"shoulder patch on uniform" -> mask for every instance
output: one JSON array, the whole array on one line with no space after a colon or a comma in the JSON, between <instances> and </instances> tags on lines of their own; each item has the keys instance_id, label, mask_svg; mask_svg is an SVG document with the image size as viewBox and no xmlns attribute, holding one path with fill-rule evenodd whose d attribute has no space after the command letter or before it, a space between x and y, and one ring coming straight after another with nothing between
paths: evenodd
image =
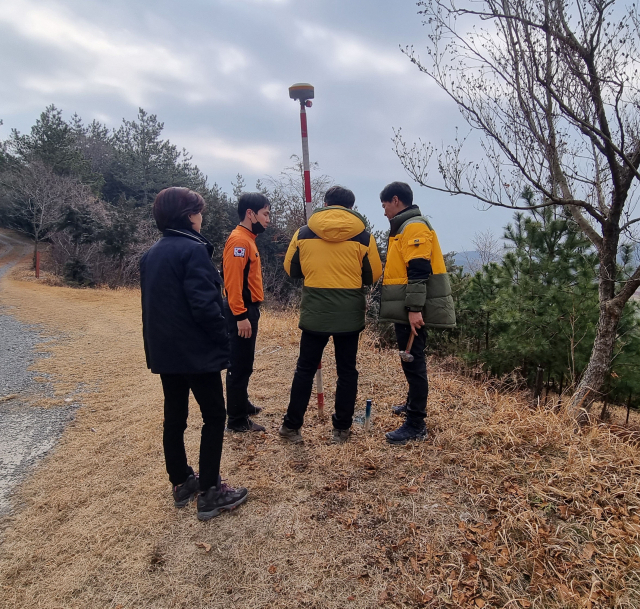
<instances>
[{"instance_id":1,"label":"shoulder patch on uniform","mask_svg":"<svg viewBox=\"0 0 640 609\"><path fill-rule=\"evenodd\" d=\"M234 257L245 257L246 250L242 247L234 247Z\"/></svg>"}]
</instances>

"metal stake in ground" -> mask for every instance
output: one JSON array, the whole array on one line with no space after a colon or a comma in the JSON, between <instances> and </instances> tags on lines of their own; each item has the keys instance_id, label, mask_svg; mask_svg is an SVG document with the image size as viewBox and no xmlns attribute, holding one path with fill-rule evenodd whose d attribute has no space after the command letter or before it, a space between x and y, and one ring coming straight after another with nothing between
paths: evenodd
<instances>
[{"instance_id":1,"label":"metal stake in ground","mask_svg":"<svg viewBox=\"0 0 640 609\"><path fill-rule=\"evenodd\" d=\"M312 99L314 99L314 87L307 83L296 83L289 88L289 97L300 102L300 116L302 143L303 161L304 194L305 200L305 214L307 223L313 210L311 191L310 168L306 108L312 106ZM322 372L322 363L320 362L316 375L316 385L317 393L318 413L320 417L324 417L324 398Z\"/></svg>"}]
</instances>

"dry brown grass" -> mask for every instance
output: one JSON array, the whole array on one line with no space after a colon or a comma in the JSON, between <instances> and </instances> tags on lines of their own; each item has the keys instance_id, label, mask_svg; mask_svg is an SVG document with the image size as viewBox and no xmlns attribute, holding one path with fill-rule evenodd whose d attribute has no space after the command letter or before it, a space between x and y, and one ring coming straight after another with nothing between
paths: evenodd
<instances>
[{"instance_id":1,"label":"dry brown grass","mask_svg":"<svg viewBox=\"0 0 640 609\"><path fill-rule=\"evenodd\" d=\"M197 522L193 505L181 511L173 509L161 451L161 392L159 380L146 370L141 343L139 296L136 291L75 290L5 279L0 298L22 320L39 323L58 340L47 345L54 357L38 361L37 369L53 376L57 398L82 388L84 404L58 446L17 493L15 515L6 520L0 548L0 607L87 608L172 607L510 607L640 607L640 538L639 448L600 425L576 435L568 419L549 411L529 411L524 395L504 392L490 383L476 383L431 362L429 416L431 441L402 447L386 446L383 434L398 423L388 408L403 399L405 389L396 352L376 351L372 336L363 335L359 357L361 374L359 405L369 396L374 400L374 429L369 436L360 431L344 446L329 446L330 421L319 421L312 406L303 430L305 445L283 446L275 436L287 403L299 337L294 314L264 311L251 396L266 409L258 419L268 427L265 435L226 436L223 460L223 474L250 489L250 501L239 510L206 523ZM197 455L199 415L195 409L186 435L189 455ZM325 357L327 390L334 387L333 354Z\"/></svg>"}]
</instances>

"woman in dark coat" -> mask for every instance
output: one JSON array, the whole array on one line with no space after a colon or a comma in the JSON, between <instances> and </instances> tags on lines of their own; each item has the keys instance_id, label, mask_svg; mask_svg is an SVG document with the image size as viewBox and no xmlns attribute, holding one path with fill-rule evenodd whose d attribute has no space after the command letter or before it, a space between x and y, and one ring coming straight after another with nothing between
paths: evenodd
<instances>
[{"instance_id":1,"label":"woman in dark coat","mask_svg":"<svg viewBox=\"0 0 640 609\"><path fill-rule=\"evenodd\" d=\"M163 233L163 237L142 256L140 267L144 348L148 366L152 372L160 375L164 393L164 422L163 443L167 471L172 484L175 507L183 507L198 494L198 519L207 520L244 502L248 496L245 488L234 489L221 482L219 473L226 415L220 371L228 367L229 345L226 322L222 312L221 279L211 260L213 247L200 233L204 200L200 195L186 188L172 187L159 192L154 202L153 213L157 226ZM200 408L203 420L200 450L199 477L188 464L184 444L184 432L187 426L189 394L191 390Z\"/></svg>"}]
</instances>

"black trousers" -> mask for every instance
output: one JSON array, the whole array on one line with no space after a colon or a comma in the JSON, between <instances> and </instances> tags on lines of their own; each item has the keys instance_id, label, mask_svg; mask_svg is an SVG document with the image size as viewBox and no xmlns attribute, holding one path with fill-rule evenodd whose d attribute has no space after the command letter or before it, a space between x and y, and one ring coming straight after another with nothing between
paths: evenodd
<instances>
[{"instance_id":1,"label":"black trousers","mask_svg":"<svg viewBox=\"0 0 640 609\"><path fill-rule=\"evenodd\" d=\"M241 338L238 334L237 323L225 299L224 311L228 327L231 351L230 358L230 366L227 371L226 376L228 425L232 426L241 424L246 421L249 401L248 394L248 385L252 374L255 355L255 350L260 314L259 306L251 305L247 307L248 317L251 324L252 333L250 338Z\"/></svg>"},{"instance_id":2,"label":"black trousers","mask_svg":"<svg viewBox=\"0 0 640 609\"><path fill-rule=\"evenodd\" d=\"M323 352L331 334L320 335L307 332L303 330L300 345L300 352L292 385L288 409L284 419L284 425L291 429L298 429L302 426L311 395L314 376L321 361ZM332 417L333 425L336 429L345 430L351 428L357 393L358 372L356 366L359 333L333 335L337 372L338 377L335 398L335 412Z\"/></svg>"},{"instance_id":3,"label":"black trousers","mask_svg":"<svg viewBox=\"0 0 640 609\"><path fill-rule=\"evenodd\" d=\"M201 435L199 462L199 479L200 489L204 491L218 483L226 415L221 376L220 371L202 374L185 375L175 374L161 374L164 396L164 422L163 443L167 472L173 486L182 484L193 471L188 465L184 442L184 432L187 427L189 393L191 389L201 411L203 420Z\"/></svg>"},{"instance_id":4,"label":"black trousers","mask_svg":"<svg viewBox=\"0 0 640 609\"><path fill-rule=\"evenodd\" d=\"M426 416L426 409L428 394L428 383L425 354L426 338L426 330L422 327L414 339L410 352L414 357L413 362L400 362L409 386L407 401L407 419L422 423ZM395 331L399 350L405 350L411 333L411 326L406 324L394 324Z\"/></svg>"}]
</instances>

